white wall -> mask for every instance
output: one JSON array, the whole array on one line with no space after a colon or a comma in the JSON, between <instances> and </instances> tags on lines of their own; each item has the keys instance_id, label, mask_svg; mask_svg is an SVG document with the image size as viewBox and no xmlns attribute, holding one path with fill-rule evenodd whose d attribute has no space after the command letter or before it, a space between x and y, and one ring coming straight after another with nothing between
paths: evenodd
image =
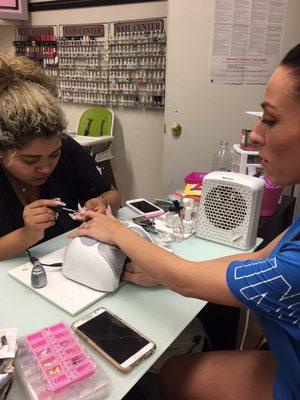
<instances>
[{"instance_id":1,"label":"white wall","mask_svg":"<svg viewBox=\"0 0 300 400\"><path fill-rule=\"evenodd\" d=\"M232 143L238 141L241 127L251 126L252 120L243 114L245 109L257 109L263 95L264 85L210 85L208 81L209 49L210 51L213 0L180 0L179 20L174 20L170 31L176 29L182 37L182 44L169 38L169 48L174 52L173 57L168 57L169 63L167 73L170 79L172 59L182 73L175 76L176 102L174 110L181 108L194 127L181 137L190 142L197 151L195 156L188 155L192 162L188 170L209 168L212 155L220 138L228 138ZM118 186L125 199L137 196L144 196L150 199L161 195L162 166L163 160L163 123L164 117L162 111L137 110L128 108L116 108L114 153L113 167ZM160 2L91 8L37 12L31 13L31 23L35 25L88 23L160 17L167 16L167 1ZM293 45L300 41L300 25L298 21L300 13L300 0L289 0L283 54ZM0 51L10 50L15 28L11 26L4 26L0 24ZM81 112L88 106L74 105L64 105L70 128L75 130ZM180 183L186 172L180 160L176 159ZM191 14L187 19L192 33L187 35L183 17L187 14ZM183 108L187 105L197 104L197 113L191 113L191 106L186 113ZM192 85L186 85L183 78L190 73L192 77ZM174 114L169 120L177 122ZM168 123L166 135L170 135ZM186 64L191 64L188 70ZM174 152L169 156L174 158ZM166 145L166 152L170 152ZM177 50L182 47L182 51Z\"/></svg>"},{"instance_id":2,"label":"white wall","mask_svg":"<svg viewBox=\"0 0 300 400\"><path fill-rule=\"evenodd\" d=\"M164 152L164 189L168 192L183 186L183 179L186 174L194 170L206 171L211 167L211 161L220 139L226 139L232 143L239 143L241 128L250 128L255 124L256 119L245 114L244 110L259 110L266 85L249 85L210 84L209 79L210 49L212 38L213 8L214 0L168 0L168 30L166 104L166 130ZM300 0L289 0L285 24L284 43L282 54L279 59L293 46L300 41ZM180 138L174 138L170 132L170 126L173 121L181 123L183 130Z\"/></svg>"},{"instance_id":3,"label":"white wall","mask_svg":"<svg viewBox=\"0 0 300 400\"><path fill-rule=\"evenodd\" d=\"M117 184L124 200L136 197L145 197L151 200L161 195L162 185L162 163L163 129L164 119L162 110L137 110L133 108L114 108L115 116L115 127L114 131L115 139L113 146L115 157L112 161L112 165ZM68 10L57 10L31 13L29 22L33 25L52 25L86 23L104 22L161 17L166 17L167 9L166 1L130 5L130 4L114 6L79 8ZM88 105L75 105L63 104L69 123L69 128L75 131L80 116L83 110L89 107Z\"/></svg>"},{"instance_id":4,"label":"white wall","mask_svg":"<svg viewBox=\"0 0 300 400\"><path fill-rule=\"evenodd\" d=\"M5 53L13 53L13 48L12 43L14 39L15 35L15 26L5 25L1 25L1 21L3 21L3 23L6 23L2 20L0 20L0 52Z\"/></svg>"}]
</instances>

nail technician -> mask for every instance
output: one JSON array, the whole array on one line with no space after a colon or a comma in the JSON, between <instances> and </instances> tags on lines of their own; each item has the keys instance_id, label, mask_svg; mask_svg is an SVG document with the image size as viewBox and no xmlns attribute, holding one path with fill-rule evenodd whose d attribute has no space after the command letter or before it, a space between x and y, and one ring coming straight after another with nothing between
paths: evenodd
<instances>
[{"instance_id":1,"label":"nail technician","mask_svg":"<svg viewBox=\"0 0 300 400\"><path fill-rule=\"evenodd\" d=\"M105 212L108 202L114 212L120 207L120 196L107 177L99 174L94 161L86 151L75 141L64 133L66 128L66 120L57 98L57 90L53 78L47 77L35 63L22 57L0 55L0 260L14 256L40 241L45 241L72 229L79 225L78 221L74 221L65 211L58 214L50 208L57 205L58 200L64 201L67 207L76 210L79 202L87 208L99 212Z\"/></svg>"},{"instance_id":2,"label":"nail technician","mask_svg":"<svg viewBox=\"0 0 300 400\"><path fill-rule=\"evenodd\" d=\"M176 256L148 242L122 225L114 218L89 211L83 214L91 219L72 236L88 236L118 246L142 271L171 289L186 296L204 299L211 302L237 307L244 305L253 311L267 338L270 350L266 351L251 350L219 351L185 354L171 358L164 366L162 372L162 381L166 399L192 399L293 400L300 399L300 217L296 220L286 232L280 235L264 248L255 253L241 254L203 262L192 262ZM257 144L265 172L272 183L282 186L300 184L300 44L297 44L285 57L268 81L262 105L263 115L252 132L251 137L252 142Z\"/></svg>"}]
</instances>

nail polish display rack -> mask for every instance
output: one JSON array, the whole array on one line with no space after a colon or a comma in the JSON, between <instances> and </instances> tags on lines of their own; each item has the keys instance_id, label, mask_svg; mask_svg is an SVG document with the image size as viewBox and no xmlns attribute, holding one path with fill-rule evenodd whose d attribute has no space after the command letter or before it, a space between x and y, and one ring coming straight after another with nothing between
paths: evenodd
<instances>
[{"instance_id":1,"label":"nail polish display rack","mask_svg":"<svg viewBox=\"0 0 300 400\"><path fill-rule=\"evenodd\" d=\"M49 35L31 36L17 35L16 39L13 43L17 55L24 56L34 60L40 64L48 75L51 75L57 77L58 75L58 64L57 45L57 41L55 35Z\"/></svg>"},{"instance_id":2,"label":"nail polish display rack","mask_svg":"<svg viewBox=\"0 0 300 400\"><path fill-rule=\"evenodd\" d=\"M108 40L108 76L110 88L110 100L111 104L156 108L163 108L165 96L165 76L166 54L166 37L165 32L159 31L151 31L149 32L132 32L117 34L111 39Z\"/></svg>"},{"instance_id":3,"label":"nail polish display rack","mask_svg":"<svg viewBox=\"0 0 300 400\"><path fill-rule=\"evenodd\" d=\"M90 37L74 38L66 38L62 37L58 38L57 45L59 64L58 68L59 72L59 95L62 102L69 103L79 103L107 105L107 96L109 92L107 64L107 57L104 50L105 42Z\"/></svg>"},{"instance_id":4,"label":"nail polish display rack","mask_svg":"<svg viewBox=\"0 0 300 400\"><path fill-rule=\"evenodd\" d=\"M111 34L107 39L86 36L70 38L50 36L32 37L19 37L14 43L17 54L26 56L39 62L48 75L56 76L58 80L59 96L61 101L67 103L76 103L106 105L111 106L126 106L144 108L163 108L165 97L166 36L165 31L132 32Z\"/></svg>"},{"instance_id":5,"label":"nail polish display rack","mask_svg":"<svg viewBox=\"0 0 300 400\"><path fill-rule=\"evenodd\" d=\"M103 41L88 37L71 39L59 38L57 47L58 51L59 67L60 97L62 102L84 103L117 106L125 106L149 108L163 108L165 92L166 36L164 32L157 32L139 33L132 32L125 34L117 35L107 41Z\"/></svg>"}]
</instances>

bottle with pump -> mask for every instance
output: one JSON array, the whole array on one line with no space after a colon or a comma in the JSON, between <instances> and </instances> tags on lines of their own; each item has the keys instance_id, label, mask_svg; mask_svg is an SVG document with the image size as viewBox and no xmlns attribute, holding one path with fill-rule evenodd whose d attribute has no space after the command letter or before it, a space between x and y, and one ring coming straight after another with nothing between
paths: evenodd
<instances>
[{"instance_id":1,"label":"bottle with pump","mask_svg":"<svg viewBox=\"0 0 300 400\"><path fill-rule=\"evenodd\" d=\"M219 147L217 151L214 156L212 164L212 171L231 171L232 169L232 158L230 150L228 141L220 141Z\"/></svg>"}]
</instances>

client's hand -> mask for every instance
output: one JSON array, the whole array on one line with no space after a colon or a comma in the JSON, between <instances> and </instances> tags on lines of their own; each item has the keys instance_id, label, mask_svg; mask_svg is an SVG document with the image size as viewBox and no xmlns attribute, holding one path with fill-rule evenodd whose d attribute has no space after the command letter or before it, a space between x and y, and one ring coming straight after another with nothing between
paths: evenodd
<instances>
[{"instance_id":1,"label":"client's hand","mask_svg":"<svg viewBox=\"0 0 300 400\"><path fill-rule=\"evenodd\" d=\"M40 199L31 203L24 208L23 215L24 225L24 229L27 235L35 242L41 240L44 236L44 231L55 224L56 212L49 207L53 206L57 206L57 199L49 200Z\"/></svg>"},{"instance_id":2,"label":"client's hand","mask_svg":"<svg viewBox=\"0 0 300 400\"><path fill-rule=\"evenodd\" d=\"M122 233L126 235L126 228L116 219L112 216L111 211L109 206L106 211L106 215L93 211L85 211L80 213L80 217L81 215L88 222L85 222L75 231L70 234L68 238L73 238L79 236L88 236L100 241L111 244L115 245L116 243L115 238L118 233L122 231Z\"/></svg>"},{"instance_id":3,"label":"client's hand","mask_svg":"<svg viewBox=\"0 0 300 400\"><path fill-rule=\"evenodd\" d=\"M100 198L102 197L98 197L88 200L84 205L86 209L90 210L103 214L105 214L107 208L105 202Z\"/></svg>"},{"instance_id":4,"label":"client's hand","mask_svg":"<svg viewBox=\"0 0 300 400\"><path fill-rule=\"evenodd\" d=\"M123 273L121 277L122 280L134 283L138 285L145 286L153 286L158 285L158 282L141 270L138 266L138 265L132 261L128 263L127 263L123 271Z\"/></svg>"}]
</instances>

